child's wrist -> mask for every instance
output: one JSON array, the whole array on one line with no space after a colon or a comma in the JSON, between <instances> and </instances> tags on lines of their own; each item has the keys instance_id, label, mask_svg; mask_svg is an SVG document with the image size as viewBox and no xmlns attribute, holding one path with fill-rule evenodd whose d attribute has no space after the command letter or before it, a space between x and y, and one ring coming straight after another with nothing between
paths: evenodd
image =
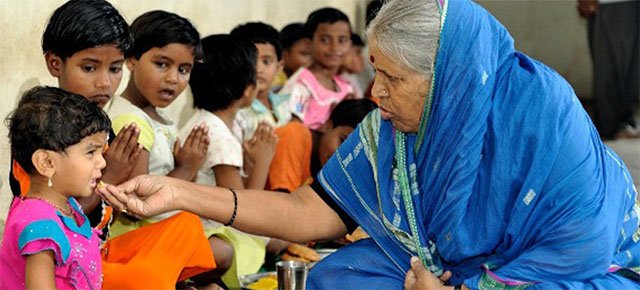
<instances>
[{"instance_id":1,"label":"child's wrist","mask_svg":"<svg viewBox=\"0 0 640 290\"><path fill-rule=\"evenodd\" d=\"M186 177L185 181L186 180L191 181L196 177L198 169L197 168L193 168L190 166L189 166L177 165L174 170L176 171L182 176Z\"/></svg>"}]
</instances>

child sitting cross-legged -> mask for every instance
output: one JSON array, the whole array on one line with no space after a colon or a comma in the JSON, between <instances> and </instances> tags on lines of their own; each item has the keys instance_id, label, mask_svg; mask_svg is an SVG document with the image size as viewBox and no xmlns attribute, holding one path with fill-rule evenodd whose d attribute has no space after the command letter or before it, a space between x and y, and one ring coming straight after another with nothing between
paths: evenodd
<instances>
[{"instance_id":1,"label":"child sitting cross-legged","mask_svg":"<svg viewBox=\"0 0 640 290\"><path fill-rule=\"evenodd\" d=\"M263 189L267 178L268 169L278 140L271 127L265 124L259 125L253 137L243 144L240 136L238 124L234 122L237 113L240 109L248 106L255 100L257 92L256 69L257 49L252 43L227 35L211 35L202 40L204 63L195 63L189 84L193 94L196 112L182 129L181 136L187 136L194 126L204 123L209 129L209 138L216 141L210 143L203 165L198 171L196 182L204 185L226 187L232 189ZM209 238L216 262L217 269L191 279L199 284L222 283L231 288L239 288L238 276L257 272L264 261L266 243L269 239L246 234L212 221L204 220L205 235ZM243 150L254 162L251 175L243 179Z\"/></svg>"}]
</instances>

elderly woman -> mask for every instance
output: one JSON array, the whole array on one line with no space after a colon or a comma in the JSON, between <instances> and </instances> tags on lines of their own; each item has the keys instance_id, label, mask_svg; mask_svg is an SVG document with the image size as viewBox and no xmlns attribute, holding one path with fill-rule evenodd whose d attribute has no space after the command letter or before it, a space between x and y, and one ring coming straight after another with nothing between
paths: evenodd
<instances>
[{"instance_id":1,"label":"elderly woman","mask_svg":"<svg viewBox=\"0 0 640 290\"><path fill-rule=\"evenodd\" d=\"M553 70L514 50L513 40L503 26L481 7L468 0L393 0L386 3L368 29L371 52L370 60L377 71L372 93L380 99L380 108L368 116L342 145L318 175L319 186L303 187L289 195L272 192L210 188L167 178L142 176L118 187L128 194L114 193L135 213L146 216L173 209L184 209L230 225L247 232L298 241L329 239L343 235L360 224L372 237L344 247L314 267L307 282L310 288L350 289L427 288L449 287L478 289L539 287L543 288L590 288L625 289L639 287L640 253L636 193L629 174L619 157L604 145L570 86Z\"/></svg>"}]
</instances>

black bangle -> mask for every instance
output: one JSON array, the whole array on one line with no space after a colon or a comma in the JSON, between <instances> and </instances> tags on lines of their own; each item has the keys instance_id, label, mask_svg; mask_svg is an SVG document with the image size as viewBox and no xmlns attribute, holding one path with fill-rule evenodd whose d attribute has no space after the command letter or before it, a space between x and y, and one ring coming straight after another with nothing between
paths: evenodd
<instances>
[{"instance_id":1,"label":"black bangle","mask_svg":"<svg viewBox=\"0 0 640 290\"><path fill-rule=\"evenodd\" d=\"M234 207L232 215L230 219L227 223L224 224L224 226L231 226L234 222L237 214L238 204L237 194L235 190L229 188L229 190L233 193L234 201Z\"/></svg>"},{"instance_id":2,"label":"black bangle","mask_svg":"<svg viewBox=\"0 0 640 290\"><path fill-rule=\"evenodd\" d=\"M459 284L454 286L454 290L462 290L462 284Z\"/></svg>"}]
</instances>

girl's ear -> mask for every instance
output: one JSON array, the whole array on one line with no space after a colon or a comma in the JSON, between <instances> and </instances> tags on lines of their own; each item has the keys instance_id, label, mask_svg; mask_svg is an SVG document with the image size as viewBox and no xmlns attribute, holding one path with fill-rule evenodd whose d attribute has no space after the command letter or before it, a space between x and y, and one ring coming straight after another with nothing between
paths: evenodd
<instances>
[{"instance_id":1,"label":"girl's ear","mask_svg":"<svg viewBox=\"0 0 640 290\"><path fill-rule=\"evenodd\" d=\"M32 155L31 160L37 172L41 175L47 177L53 176L56 170L56 166L53 155L51 151L42 149L37 149Z\"/></svg>"},{"instance_id":2,"label":"girl's ear","mask_svg":"<svg viewBox=\"0 0 640 290\"><path fill-rule=\"evenodd\" d=\"M138 60L134 57L128 57L126 61L126 65L129 71L132 72L135 68L137 64Z\"/></svg>"},{"instance_id":3,"label":"girl's ear","mask_svg":"<svg viewBox=\"0 0 640 290\"><path fill-rule=\"evenodd\" d=\"M244 90L242 98L237 101L241 101L241 107L245 107L250 105L257 96L258 92L258 88L257 84L253 84L248 86Z\"/></svg>"},{"instance_id":4,"label":"girl's ear","mask_svg":"<svg viewBox=\"0 0 640 290\"><path fill-rule=\"evenodd\" d=\"M59 77L61 74L62 59L51 51L47 51L44 56L45 58L46 65L49 72L53 77Z\"/></svg>"},{"instance_id":5,"label":"girl's ear","mask_svg":"<svg viewBox=\"0 0 640 290\"><path fill-rule=\"evenodd\" d=\"M284 57L281 57L280 61L278 61L278 68L276 73L277 73L283 69L284 65ZM284 52L283 51L282 56L284 56Z\"/></svg>"},{"instance_id":6,"label":"girl's ear","mask_svg":"<svg viewBox=\"0 0 640 290\"><path fill-rule=\"evenodd\" d=\"M319 129L318 131L322 133L326 133L334 128L333 123L331 119L328 119Z\"/></svg>"},{"instance_id":7,"label":"girl's ear","mask_svg":"<svg viewBox=\"0 0 640 290\"><path fill-rule=\"evenodd\" d=\"M243 94L243 98L248 98L253 99L257 96L258 92L258 88L257 84L253 84L246 87L244 92Z\"/></svg>"}]
</instances>

